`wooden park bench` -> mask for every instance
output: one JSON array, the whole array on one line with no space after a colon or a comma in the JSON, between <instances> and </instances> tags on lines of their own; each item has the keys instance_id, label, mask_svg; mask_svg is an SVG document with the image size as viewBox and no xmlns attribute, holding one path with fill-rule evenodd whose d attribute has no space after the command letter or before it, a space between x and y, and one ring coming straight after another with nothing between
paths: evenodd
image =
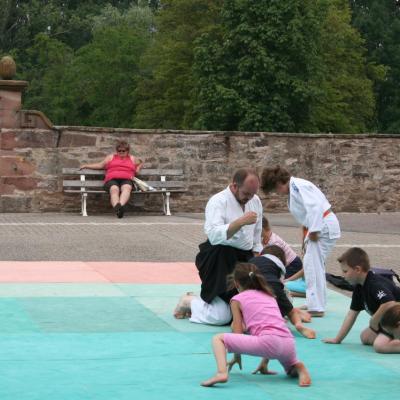
<instances>
[{"instance_id":1,"label":"wooden park bench","mask_svg":"<svg viewBox=\"0 0 400 400\"><path fill-rule=\"evenodd\" d=\"M177 192L181 193L186 191L183 178L183 171L179 169L148 169L142 168L138 177L154 189L147 191L141 191L135 184L131 193L140 193L148 195L161 195L163 202L163 211L165 215L170 216L170 195ZM87 216L87 196L91 193L106 193L103 188L103 181L105 170L96 170L72 168L63 168L63 189L65 193L79 193L81 196L81 210L82 216ZM172 178L176 180L169 180Z\"/></svg>"}]
</instances>

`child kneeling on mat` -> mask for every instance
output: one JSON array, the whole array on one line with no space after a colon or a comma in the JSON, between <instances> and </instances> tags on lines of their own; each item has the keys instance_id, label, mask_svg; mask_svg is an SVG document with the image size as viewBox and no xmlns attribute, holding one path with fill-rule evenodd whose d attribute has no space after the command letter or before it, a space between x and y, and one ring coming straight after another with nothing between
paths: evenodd
<instances>
[{"instance_id":1,"label":"child kneeling on mat","mask_svg":"<svg viewBox=\"0 0 400 400\"><path fill-rule=\"evenodd\" d=\"M306 289L304 278L303 264L301 259L290 246L288 243L283 240L280 236L273 232L267 218L263 217L262 222L262 243L264 247L274 245L280 247L284 252L286 261L285 265L286 269L284 280L285 285L292 296L301 297L305 297Z\"/></svg>"},{"instance_id":2,"label":"child kneeling on mat","mask_svg":"<svg viewBox=\"0 0 400 400\"><path fill-rule=\"evenodd\" d=\"M350 308L340 329L335 338L324 339L324 343L340 344L344 339L351 329L361 310L365 310L371 315L369 326L363 330L360 336L362 343L366 345L372 345L377 353L400 353L400 341L385 329L388 325L383 318L384 314L394 306L400 305L400 288L387 278L374 274L370 269L370 265L369 258L366 252L360 248L354 247L345 252L338 260L341 266L344 277L349 283L355 286L352 297Z\"/></svg>"},{"instance_id":3,"label":"child kneeling on mat","mask_svg":"<svg viewBox=\"0 0 400 400\"><path fill-rule=\"evenodd\" d=\"M271 290L255 265L248 263L237 263L233 272L230 284L231 288L236 287L240 293L233 297L230 304L233 317L232 327L233 333L216 334L213 338L213 350L217 365L217 374L202 383L203 386L213 386L214 384L227 382L229 372L234 364L238 364L242 369L241 354L245 354L263 357L261 363L253 373L274 374L267 368L269 359L277 359L283 366L287 374L292 377L298 377L299 386L310 386L311 378L304 364L297 359L294 338L287 327ZM227 364L226 355L227 351L235 353L234 358Z\"/></svg>"}]
</instances>

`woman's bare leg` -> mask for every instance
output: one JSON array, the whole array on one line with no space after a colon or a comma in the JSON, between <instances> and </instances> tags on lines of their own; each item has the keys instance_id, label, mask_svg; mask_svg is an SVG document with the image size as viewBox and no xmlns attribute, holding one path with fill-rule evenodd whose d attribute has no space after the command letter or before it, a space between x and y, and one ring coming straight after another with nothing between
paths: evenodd
<instances>
[{"instance_id":1,"label":"woman's bare leg","mask_svg":"<svg viewBox=\"0 0 400 400\"><path fill-rule=\"evenodd\" d=\"M119 196L120 198L120 190L118 186L116 185L112 185L110 188L109 192L110 194L110 201L113 208L120 202Z\"/></svg>"},{"instance_id":2,"label":"woman's bare leg","mask_svg":"<svg viewBox=\"0 0 400 400\"><path fill-rule=\"evenodd\" d=\"M223 340L223 334L214 335L212 343L213 345L213 350L217 365L217 373L211 378L201 383L202 386L210 387L217 383L224 383L228 381L228 373L227 366L226 351L225 346Z\"/></svg>"},{"instance_id":3,"label":"woman's bare leg","mask_svg":"<svg viewBox=\"0 0 400 400\"><path fill-rule=\"evenodd\" d=\"M121 192L119 200L120 204L123 206L128 202L131 194L132 188L132 186L128 184L125 184L121 186Z\"/></svg>"}]
</instances>

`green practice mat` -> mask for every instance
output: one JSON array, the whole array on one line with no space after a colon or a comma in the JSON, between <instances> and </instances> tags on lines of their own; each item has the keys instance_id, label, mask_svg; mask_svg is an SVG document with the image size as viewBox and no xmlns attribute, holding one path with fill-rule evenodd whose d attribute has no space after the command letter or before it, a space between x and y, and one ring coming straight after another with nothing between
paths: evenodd
<instances>
[{"instance_id":1,"label":"green practice mat","mask_svg":"<svg viewBox=\"0 0 400 400\"><path fill-rule=\"evenodd\" d=\"M400 355L388 355L376 354L371 347L362 346L359 341L359 333L368 322L367 313L362 314L343 345L328 345L321 342L322 338L335 336L348 308L351 299L329 290L327 317L313 320L311 325L318 333L317 340L307 340L295 333L298 356L307 366L312 376L312 387L298 388L296 380L286 377L280 364L273 360L269 366L280 373L274 376L251 375L259 361L256 357L243 356L243 371L234 368L227 384L211 388L203 388L198 383L214 374L215 366L210 344L213 333L229 331L229 327L216 327L193 324L186 320L174 320L172 311L180 295L186 291L199 289L197 285L69 284L1 284L0 289L0 400L50 400L188 399L250 399L254 400L311 399L361 399L396 398L399 389Z\"/></svg>"}]
</instances>

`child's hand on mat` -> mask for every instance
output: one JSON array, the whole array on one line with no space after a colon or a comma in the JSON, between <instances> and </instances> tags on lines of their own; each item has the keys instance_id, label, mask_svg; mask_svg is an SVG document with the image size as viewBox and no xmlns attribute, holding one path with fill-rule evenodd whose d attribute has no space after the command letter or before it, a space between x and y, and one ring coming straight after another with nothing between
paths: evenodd
<instances>
[{"instance_id":1,"label":"child's hand on mat","mask_svg":"<svg viewBox=\"0 0 400 400\"><path fill-rule=\"evenodd\" d=\"M341 342L341 341L335 338L327 338L322 340L324 343L331 344L340 344Z\"/></svg>"},{"instance_id":2,"label":"child's hand on mat","mask_svg":"<svg viewBox=\"0 0 400 400\"><path fill-rule=\"evenodd\" d=\"M228 372L231 371L232 367L236 364L238 364L240 370L242 370L242 364L241 355L239 354L235 354L231 361L227 362Z\"/></svg>"},{"instance_id":3,"label":"child's hand on mat","mask_svg":"<svg viewBox=\"0 0 400 400\"><path fill-rule=\"evenodd\" d=\"M259 365L252 373L252 374L256 374L259 373L265 375L273 375L277 374L277 372L268 370L268 364L269 360L263 358Z\"/></svg>"}]
</instances>

